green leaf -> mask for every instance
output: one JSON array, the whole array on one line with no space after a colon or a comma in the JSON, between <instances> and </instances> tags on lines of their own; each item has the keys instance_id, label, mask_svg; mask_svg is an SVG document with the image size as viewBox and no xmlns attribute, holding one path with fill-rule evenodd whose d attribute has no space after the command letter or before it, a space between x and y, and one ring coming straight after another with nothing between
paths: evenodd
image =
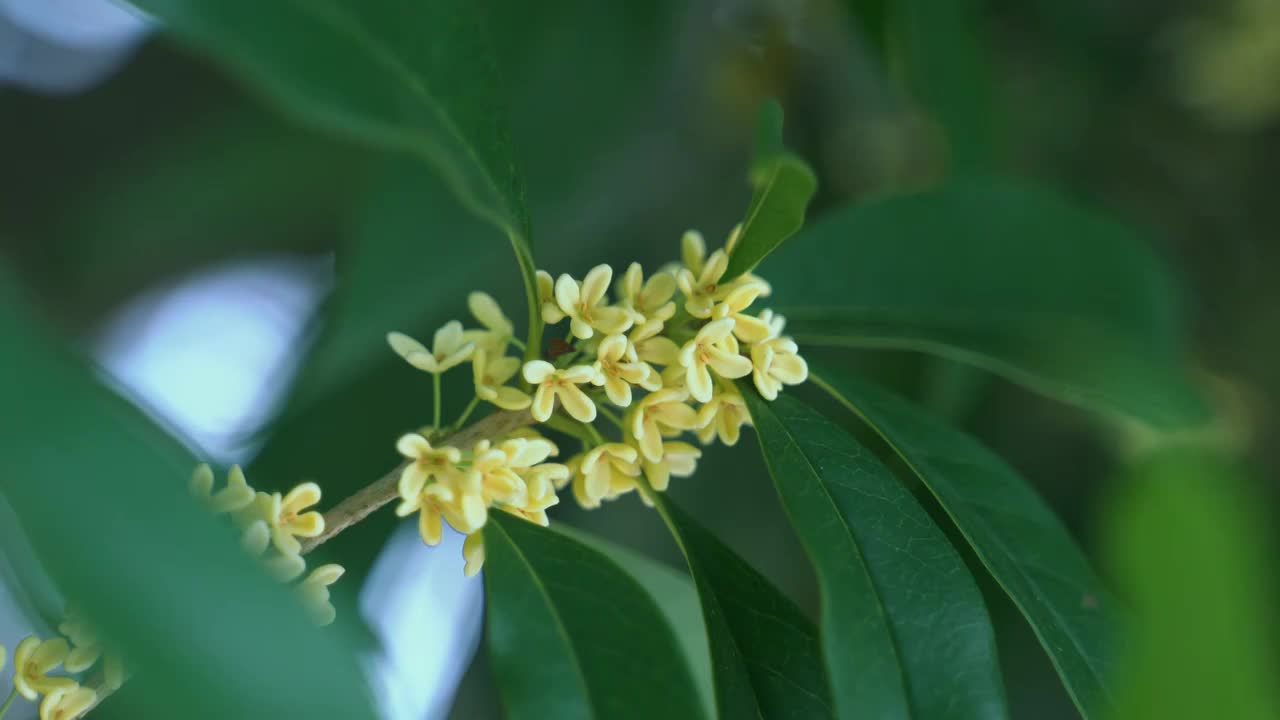
<instances>
[{"instance_id":1,"label":"green leaf","mask_svg":"<svg viewBox=\"0 0 1280 720\"><path fill-rule=\"evenodd\" d=\"M813 719L834 717L816 630L810 620L774 586L664 495L650 492L650 496L679 543L697 587L710 648L718 714L722 718L778 718Z\"/></svg>"},{"instance_id":2,"label":"green leaf","mask_svg":"<svg viewBox=\"0 0 1280 720\"><path fill-rule=\"evenodd\" d=\"M650 720L655 717L703 719L702 706L676 640L658 608L640 585L606 556L565 535L501 513L493 513L485 529L486 559L485 570L490 658L509 716L515 720L551 718L564 719Z\"/></svg>"},{"instance_id":3,"label":"green leaf","mask_svg":"<svg viewBox=\"0 0 1280 720\"><path fill-rule=\"evenodd\" d=\"M998 666L994 635L980 592L957 552L912 495L877 458L836 424L787 394L770 403L745 386L743 390L769 470L789 517L816 570L823 599L822 635L833 692L840 717L993 718L1006 717L1003 687Z\"/></svg>"},{"instance_id":4,"label":"green leaf","mask_svg":"<svg viewBox=\"0 0 1280 720\"><path fill-rule=\"evenodd\" d=\"M79 601L107 639L121 649L138 671L132 681L155 716L192 718L289 717L304 709L311 715L336 718L374 718L355 656L336 631L312 627L290 589L275 583L241 551L234 530L217 521L187 495L186 484L194 464L191 456L133 407L95 381L85 367L58 351L16 303L0 297L0 396L6 399L0 430L6 438L6 451L0 455L0 489L21 517L34 547L66 595Z\"/></svg>"},{"instance_id":5,"label":"green leaf","mask_svg":"<svg viewBox=\"0 0 1280 720\"><path fill-rule=\"evenodd\" d=\"M1185 426L1205 420L1206 406L1185 377L1175 291L1169 277L1150 250L1129 230L1045 191L1006 180L974 178L919 195L895 197L840 211L805 231L770 261L765 274L784 301L789 332L803 345L924 351L994 371L1033 389L1092 410L1134 417L1161 428Z\"/></svg>"},{"instance_id":6,"label":"green leaf","mask_svg":"<svg viewBox=\"0 0 1280 720\"><path fill-rule=\"evenodd\" d=\"M983 563L1028 620L1082 714L1088 719L1102 718L1113 699L1108 642L1117 626L1117 606L1066 529L1030 486L1011 467L973 439L888 392L835 371L814 366L811 378L870 424L886 440L932 492Z\"/></svg>"},{"instance_id":7,"label":"green leaf","mask_svg":"<svg viewBox=\"0 0 1280 720\"><path fill-rule=\"evenodd\" d=\"M391 0L286 0L264 3L253 0L133 0L136 5L159 18L174 33L227 65L295 117L320 129L344 135L376 147L411 154L431 165L451 186L468 209L498 226L510 239L525 280L532 326L540 327L524 184L512 151L497 65L479 5L468 0L443 0L409 5Z\"/></svg>"},{"instance_id":8,"label":"green leaf","mask_svg":"<svg viewBox=\"0 0 1280 720\"><path fill-rule=\"evenodd\" d=\"M726 282L750 270L803 226L806 209L817 188L817 179L813 172L801 158L785 150L782 144L782 109L775 101L769 100L761 109L755 153L750 173L750 180L754 190L735 250L732 254L722 282Z\"/></svg>"},{"instance_id":9,"label":"green leaf","mask_svg":"<svg viewBox=\"0 0 1280 720\"><path fill-rule=\"evenodd\" d=\"M1136 611L1135 632L1117 678L1119 710L1109 717L1127 720L1195 720L1217 717L1239 720L1267 720L1280 717L1280 701L1277 697L1273 579L1274 507L1257 483L1248 481L1239 465L1207 451L1166 450L1142 461L1109 507L1110 549L1114 571Z\"/></svg>"}]
</instances>

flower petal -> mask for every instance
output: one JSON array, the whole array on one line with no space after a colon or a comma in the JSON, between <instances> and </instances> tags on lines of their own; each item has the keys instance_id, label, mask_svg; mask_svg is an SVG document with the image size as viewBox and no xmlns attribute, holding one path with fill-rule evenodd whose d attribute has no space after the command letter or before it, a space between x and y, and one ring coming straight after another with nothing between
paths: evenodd
<instances>
[{"instance_id":1,"label":"flower petal","mask_svg":"<svg viewBox=\"0 0 1280 720\"><path fill-rule=\"evenodd\" d=\"M581 302L585 305L591 307L599 304L604 297L612 280L612 268L606 264L600 264L595 267L585 276L581 288Z\"/></svg>"},{"instance_id":2,"label":"flower petal","mask_svg":"<svg viewBox=\"0 0 1280 720\"><path fill-rule=\"evenodd\" d=\"M407 359L413 353L429 353L426 347L416 340L402 333L396 332L389 332L386 337L388 343L394 352Z\"/></svg>"},{"instance_id":3,"label":"flower petal","mask_svg":"<svg viewBox=\"0 0 1280 720\"><path fill-rule=\"evenodd\" d=\"M442 356L451 355L463 345L463 328L459 321L454 320L447 323L435 332L433 340L433 349L435 355Z\"/></svg>"},{"instance_id":4,"label":"flower petal","mask_svg":"<svg viewBox=\"0 0 1280 720\"><path fill-rule=\"evenodd\" d=\"M587 423L594 421L597 413L596 407L589 397L575 385L559 386L556 391L564 408L569 415L580 422Z\"/></svg>"},{"instance_id":5,"label":"flower petal","mask_svg":"<svg viewBox=\"0 0 1280 720\"><path fill-rule=\"evenodd\" d=\"M553 376L557 369L550 363L543 360L534 360L526 363L523 367L523 375L525 380L532 384L541 384Z\"/></svg>"}]
</instances>

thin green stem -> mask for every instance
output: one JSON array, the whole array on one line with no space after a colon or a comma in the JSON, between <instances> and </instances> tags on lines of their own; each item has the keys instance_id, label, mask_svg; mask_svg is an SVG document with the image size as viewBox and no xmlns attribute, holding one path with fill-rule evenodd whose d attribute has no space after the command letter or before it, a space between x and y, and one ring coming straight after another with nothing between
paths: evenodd
<instances>
[{"instance_id":1,"label":"thin green stem","mask_svg":"<svg viewBox=\"0 0 1280 720\"><path fill-rule=\"evenodd\" d=\"M455 429L462 427L462 426L479 404L480 398L478 396L473 397L460 416L455 422L452 427Z\"/></svg>"},{"instance_id":2,"label":"thin green stem","mask_svg":"<svg viewBox=\"0 0 1280 720\"><path fill-rule=\"evenodd\" d=\"M625 431L625 427L621 418L616 414L604 406L603 403L597 403L597 408L599 413L613 424L619 429Z\"/></svg>"},{"instance_id":3,"label":"thin green stem","mask_svg":"<svg viewBox=\"0 0 1280 720\"><path fill-rule=\"evenodd\" d=\"M513 336L508 338L508 342L516 346L521 352L527 352L527 347L525 343L517 338Z\"/></svg>"},{"instance_id":4,"label":"thin green stem","mask_svg":"<svg viewBox=\"0 0 1280 720\"><path fill-rule=\"evenodd\" d=\"M597 444L602 445L606 443L605 439L593 425L584 423L583 426Z\"/></svg>"},{"instance_id":5,"label":"thin green stem","mask_svg":"<svg viewBox=\"0 0 1280 720\"><path fill-rule=\"evenodd\" d=\"M18 694L16 686L9 694L4 703L0 707L0 718L3 718L9 709Z\"/></svg>"},{"instance_id":6,"label":"thin green stem","mask_svg":"<svg viewBox=\"0 0 1280 720\"><path fill-rule=\"evenodd\" d=\"M586 443L590 443L595 440L587 430L589 426L564 416L556 414L551 417L543 424L554 430L558 431L576 438Z\"/></svg>"},{"instance_id":7,"label":"thin green stem","mask_svg":"<svg viewBox=\"0 0 1280 720\"><path fill-rule=\"evenodd\" d=\"M433 380L433 423L432 427L436 429L440 428L442 415L442 390L441 373L437 373L432 374Z\"/></svg>"}]
</instances>

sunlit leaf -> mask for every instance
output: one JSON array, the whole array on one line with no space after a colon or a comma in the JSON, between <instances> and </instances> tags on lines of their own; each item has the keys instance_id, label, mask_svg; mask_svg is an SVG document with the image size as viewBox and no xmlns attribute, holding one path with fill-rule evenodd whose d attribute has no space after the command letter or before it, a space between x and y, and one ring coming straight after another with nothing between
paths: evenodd
<instances>
[{"instance_id":1,"label":"sunlit leaf","mask_svg":"<svg viewBox=\"0 0 1280 720\"><path fill-rule=\"evenodd\" d=\"M1048 192L1007 180L965 180L925 194L890 198L841 211L808 228L763 268L789 320L788 330L802 345L911 350L935 354L994 371L1036 390L1093 410L1135 417L1161 427L1190 425L1206 419L1204 403L1185 378L1175 293L1168 275L1149 249L1125 227L1080 208Z\"/></svg>"},{"instance_id":2,"label":"sunlit leaf","mask_svg":"<svg viewBox=\"0 0 1280 720\"><path fill-rule=\"evenodd\" d=\"M7 442L0 458L0 488L21 518L34 547L68 597L76 598L110 641L123 650L137 671L133 684L157 716L190 718L283 717L374 718L353 650L335 630L312 627L293 593L273 581L242 552L233 530L220 524L187 495L186 484L194 464L190 455L134 408L96 382L86 368L58 350L13 303L0 301L0 394L6 401L0 425Z\"/></svg>"},{"instance_id":3,"label":"sunlit leaf","mask_svg":"<svg viewBox=\"0 0 1280 720\"><path fill-rule=\"evenodd\" d=\"M817 719L834 717L817 632L810 620L779 590L665 496L657 495L654 500L684 553L698 591L710 649L717 707L721 718L772 718Z\"/></svg>"},{"instance_id":4,"label":"sunlit leaf","mask_svg":"<svg viewBox=\"0 0 1280 720\"><path fill-rule=\"evenodd\" d=\"M703 719L702 705L680 648L660 610L641 585L606 556L565 535L501 513L493 513L485 530L486 556L485 570L490 658L510 719L540 719L649 720L655 717Z\"/></svg>"},{"instance_id":5,"label":"sunlit leaf","mask_svg":"<svg viewBox=\"0 0 1280 720\"><path fill-rule=\"evenodd\" d=\"M1123 583L1136 614L1132 651L1117 673L1118 709L1110 718L1129 720L1193 720L1216 717L1238 720L1269 720L1280 716L1280 701L1276 690L1275 621L1273 540L1266 528L1274 528L1274 509L1245 478L1239 465L1204 450L1164 450L1142 461L1110 510L1111 552L1116 577Z\"/></svg>"},{"instance_id":6,"label":"sunlit leaf","mask_svg":"<svg viewBox=\"0 0 1280 720\"><path fill-rule=\"evenodd\" d=\"M879 432L933 493L989 571L1028 620L1082 714L1089 719L1103 718L1113 698L1109 641L1118 624L1116 604L1067 530L1031 487L1009 465L973 439L884 390L856 380L839 371L814 366L812 378Z\"/></svg>"},{"instance_id":7,"label":"sunlit leaf","mask_svg":"<svg viewBox=\"0 0 1280 720\"><path fill-rule=\"evenodd\" d=\"M831 684L839 717L997 718L1006 716L1003 687L996 657L994 635L981 594L959 555L911 494L875 456L834 423L787 394L770 403L744 387L744 392L770 473L789 517L817 572L823 600L821 631Z\"/></svg>"}]
</instances>

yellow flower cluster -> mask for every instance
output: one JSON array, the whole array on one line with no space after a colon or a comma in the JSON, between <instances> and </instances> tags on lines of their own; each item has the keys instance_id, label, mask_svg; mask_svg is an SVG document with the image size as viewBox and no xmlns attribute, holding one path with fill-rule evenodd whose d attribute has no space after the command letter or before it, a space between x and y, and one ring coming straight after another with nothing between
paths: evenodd
<instances>
[{"instance_id":1,"label":"yellow flower cluster","mask_svg":"<svg viewBox=\"0 0 1280 720\"><path fill-rule=\"evenodd\" d=\"M549 326L568 321L568 336L553 341L550 356L525 362L505 354L515 341L512 323L488 294L472 293L467 304L483 328L467 331L455 320L436 331L432 349L400 333L389 333L388 342L408 363L435 376L438 403L440 373L471 360L476 397L506 410L528 409L534 420L583 440L583 451L561 464L544 462L559 453L552 442L531 429L466 448L431 445L440 417L431 430L402 436L396 447L408 460L399 483L401 517L418 512L421 535L428 544L440 543L444 521L467 536L464 551L468 576L479 570L484 556L481 531L491 506L547 525L546 509L558 502L556 491L570 485L579 504L589 509L637 489L641 476L656 491L666 491L672 478L692 475L702 450L678 437L690 431L703 443L735 444L750 418L734 380L750 376L761 396L772 401L784 386L805 382L809 371L793 340L782 335L785 320L767 309L752 314L752 304L772 291L767 282L751 273L725 278L738 233L736 228L723 249L708 254L701 234L691 231L682 238L682 261L646 277L636 262L616 281L609 265L596 266L581 279L536 272L541 317ZM607 440L593 424L602 416L616 426L617 440ZM519 370L524 387L509 386ZM605 404L625 410L620 419Z\"/></svg>"},{"instance_id":2,"label":"yellow flower cluster","mask_svg":"<svg viewBox=\"0 0 1280 720\"><path fill-rule=\"evenodd\" d=\"M241 532L241 546L253 557L258 558L271 576L281 582L293 582L306 571L306 563L301 554L301 538L313 538L324 532L324 517L318 512L310 509L321 501L321 489L314 483L302 483L285 494L256 491L248 485L240 466L230 468L225 486L214 492L215 479L210 466L201 464L194 472L190 484L191 493L213 513L228 515ZM335 619L328 588L345 572L341 566L331 564L315 568L307 578L297 584L297 592L309 616L319 624L328 625Z\"/></svg>"},{"instance_id":3,"label":"yellow flower cluster","mask_svg":"<svg viewBox=\"0 0 1280 720\"><path fill-rule=\"evenodd\" d=\"M30 636L21 641L14 651L13 695L20 695L31 701L37 701L43 695L39 710L40 720L71 720L80 716L97 701L96 691L82 686L72 677L50 675L60 666L67 665L66 670L71 671L68 659L74 652L67 639L60 637L43 640L36 636ZM6 659L6 649L0 645L0 670L4 666Z\"/></svg>"}]
</instances>

